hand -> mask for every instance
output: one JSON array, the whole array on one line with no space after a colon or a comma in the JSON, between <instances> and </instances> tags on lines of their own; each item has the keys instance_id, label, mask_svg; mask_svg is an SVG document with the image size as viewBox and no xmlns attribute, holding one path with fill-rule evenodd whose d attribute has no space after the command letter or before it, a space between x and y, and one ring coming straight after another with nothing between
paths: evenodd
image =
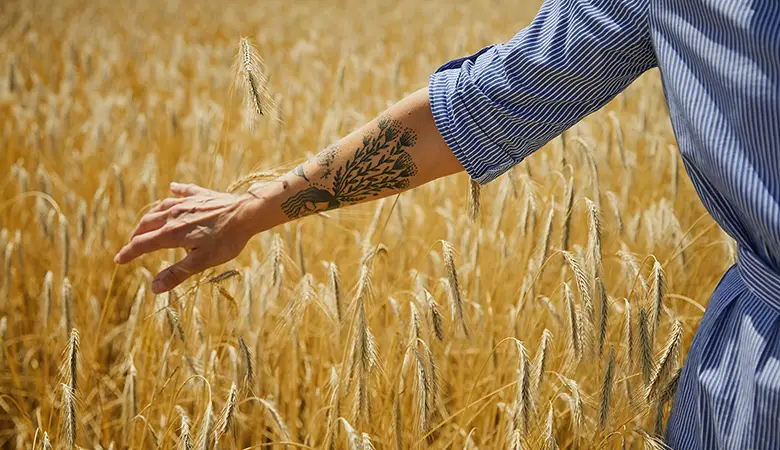
<instances>
[{"instance_id":1,"label":"hand","mask_svg":"<svg viewBox=\"0 0 780 450\"><path fill-rule=\"evenodd\" d=\"M130 242L116 254L114 261L119 264L125 264L144 254L167 248L184 248L188 250L187 256L158 274L152 284L152 291L157 294L169 291L193 275L212 267L229 261L238 256L254 233L252 225L255 204L261 200L251 194L237 195L218 192L190 184L171 183L170 190L179 198L167 198L144 215L131 235Z\"/></svg>"}]
</instances>

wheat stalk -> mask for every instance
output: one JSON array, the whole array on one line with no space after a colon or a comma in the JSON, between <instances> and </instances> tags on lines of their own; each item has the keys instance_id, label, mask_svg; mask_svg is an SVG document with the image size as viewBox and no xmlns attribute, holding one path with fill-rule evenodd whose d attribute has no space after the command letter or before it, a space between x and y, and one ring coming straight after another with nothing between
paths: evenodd
<instances>
[{"instance_id":1,"label":"wheat stalk","mask_svg":"<svg viewBox=\"0 0 780 450\"><path fill-rule=\"evenodd\" d=\"M291 436L288 428L279 411L273 403L265 399L258 398L257 401L261 403L265 407L266 415L274 424L279 437L284 441L291 441Z\"/></svg>"},{"instance_id":2,"label":"wheat stalk","mask_svg":"<svg viewBox=\"0 0 780 450\"><path fill-rule=\"evenodd\" d=\"M43 441L42 446L43 450L52 450L52 445L49 438L48 433L44 431L43 436Z\"/></svg>"},{"instance_id":3,"label":"wheat stalk","mask_svg":"<svg viewBox=\"0 0 780 450\"><path fill-rule=\"evenodd\" d=\"M532 369L525 346L517 340L516 345L518 350L519 356L518 383L513 408L514 412L512 422L512 429L521 431L523 438L528 432L533 405L531 395L531 383Z\"/></svg>"},{"instance_id":4,"label":"wheat stalk","mask_svg":"<svg viewBox=\"0 0 780 450\"><path fill-rule=\"evenodd\" d=\"M75 389L66 384L62 384L61 386L63 393L63 416L64 428L65 448L71 450L75 449L77 422L75 404L75 395L76 397Z\"/></svg>"},{"instance_id":5,"label":"wheat stalk","mask_svg":"<svg viewBox=\"0 0 780 450\"><path fill-rule=\"evenodd\" d=\"M403 429L403 419L401 407L400 395L396 393L393 400L393 409L392 413L393 425L393 432L395 440L396 450L404 450Z\"/></svg>"},{"instance_id":6,"label":"wheat stalk","mask_svg":"<svg viewBox=\"0 0 780 450\"><path fill-rule=\"evenodd\" d=\"M443 341L444 337L443 321L441 315L439 311L438 305L432 295L425 289L423 289L424 295L429 308L430 318L433 330L436 337L439 341Z\"/></svg>"},{"instance_id":7,"label":"wheat stalk","mask_svg":"<svg viewBox=\"0 0 780 450\"><path fill-rule=\"evenodd\" d=\"M550 241L550 237L555 210L555 206L553 202L544 225L540 241L541 242L535 262L535 267L539 272L539 277L541 277L544 268L543 264L549 255Z\"/></svg>"},{"instance_id":8,"label":"wheat stalk","mask_svg":"<svg viewBox=\"0 0 780 450\"><path fill-rule=\"evenodd\" d=\"M445 262L445 269L446 269L452 308L452 320L458 323L464 336L468 338L469 333L465 318L463 302L460 291L460 287L456 267L454 261L454 248L451 243L442 240L443 251Z\"/></svg>"},{"instance_id":9,"label":"wheat stalk","mask_svg":"<svg viewBox=\"0 0 780 450\"><path fill-rule=\"evenodd\" d=\"M69 333L73 326L72 288L70 282L67 277L62 280L61 292L62 324L65 334Z\"/></svg>"},{"instance_id":10,"label":"wheat stalk","mask_svg":"<svg viewBox=\"0 0 780 450\"><path fill-rule=\"evenodd\" d=\"M551 344L552 334L548 329L544 329L533 363L534 373L533 378L534 390L538 392L538 391L542 386L545 374L548 357L548 350Z\"/></svg>"},{"instance_id":11,"label":"wheat stalk","mask_svg":"<svg viewBox=\"0 0 780 450\"><path fill-rule=\"evenodd\" d=\"M603 263L602 258L601 226L600 221L600 213L598 205L590 199L586 198L585 201L588 209L589 217L588 246L588 252L590 260L593 265L593 270L594 278L601 273Z\"/></svg>"},{"instance_id":12,"label":"wheat stalk","mask_svg":"<svg viewBox=\"0 0 780 450\"><path fill-rule=\"evenodd\" d=\"M61 254L61 269L63 278L68 276L70 265L70 235L68 229L68 224L64 215L60 215L59 219Z\"/></svg>"},{"instance_id":13,"label":"wheat stalk","mask_svg":"<svg viewBox=\"0 0 780 450\"><path fill-rule=\"evenodd\" d=\"M606 367L602 385L599 414L599 427L603 430L607 423L612 395L613 383L614 376L615 356L614 347L610 346L609 358Z\"/></svg>"},{"instance_id":14,"label":"wheat stalk","mask_svg":"<svg viewBox=\"0 0 780 450\"><path fill-rule=\"evenodd\" d=\"M280 286L281 282L281 264L283 257L283 246L281 238L278 234L273 234L273 244L271 264L272 266L272 285L276 287Z\"/></svg>"},{"instance_id":15,"label":"wheat stalk","mask_svg":"<svg viewBox=\"0 0 780 450\"><path fill-rule=\"evenodd\" d=\"M660 323L660 318L663 307L663 302L666 291L666 284L664 274L660 264L657 260L654 265L652 274L653 282L651 294L650 317L651 341L654 341L655 334Z\"/></svg>"},{"instance_id":16,"label":"wheat stalk","mask_svg":"<svg viewBox=\"0 0 780 450\"><path fill-rule=\"evenodd\" d=\"M273 170L264 171L254 172L241 177L232 182L226 189L227 192L234 193L244 186L253 184L262 181L274 180L283 174Z\"/></svg>"},{"instance_id":17,"label":"wheat stalk","mask_svg":"<svg viewBox=\"0 0 780 450\"><path fill-rule=\"evenodd\" d=\"M47 271L44 277L44 281L41 296L41 300L40 321L44 330L48 330L49 316L53 313L51 312L52 306L53 284L53 274L51 271Z\"/></svg>"},{"instance_id":18,"label":"wheat stalk","mask_svg":"<svg viewBox=\"0 0 780 450\"><path fill-rule=\"evenodd\" d=\"M330 289L337 316L339 323L343 323L343 310L339 272L335 263L331 262L328 266L328 277Z\"/></svg>"},{"instance_id":19,"label":"wheat stalk","mask_svg":"<svg viewBox=\"0 0 780 450\"><path fill-rule=\"evenodd\" d=\"M643 380L646 386L649 384L652 372L653 372L652 349L647 312L644 308L640 307L638 315L638 321L639 347L641 359L641 367Z\"/></svg>"},{"instance_id":20,"label":"wheat stalk","mask_svg":"<svg viewBox=\"0 0 780 450\"><path fill-rule=\"evenodd\" d=\"M522 442L523 440L522 434L519 429L514 429L510 435L510 443L509 450L523 450Z\"/></svg>"},{"instance_id":21,"label":"wheat stalk","mask_svg":"<svg viewBox=\"0 0 780 450\"><path fill-rule=\"evenodd\" d=\"M80 241L84 241L86 234L87 207L86 202L82 199L80 200L77 212L76 231L76 235Z\"/></svg>"},{"instance_id":22,"label":"wheat stalk","mask_svg":"<svg viewBox=\"0 0 780 450\"><path fill-rule=\"evenodd\" d=\"M582 347L579 334L579 329L580 327L577 312L574 301L574 297L568 283L564 283L563 296L567 307L568 329L568 334L569 344L574 353L575 359L579 361L582 356Z\"/></svg>"},{"instance_id":23,"label":"wheat stalk","mask_svg":"<svg viewBox=\"0 0 780 450\"><path fill-rule=\"evenodd\" d=\"M176 404L175 410L180 417L179 450L193 450L193 445L191 437L191 424L190 419L185 410L180 406Z\"/></svg>"},{"instance_id":24,"label":"wheat stalk","mask_svg":"<svg viewBox=\"0 0 780 450\"><path fill-rule=\"evenodd\" d=\"M218 446L220 440L229 429L233 422L237 407L237 388L235 383L232 383L227 396L226 402L224 406L217 422L216 427L213 433L214 448Z\"/></svg>"},{"instance_id":25,"label":"wheat stalk","mask_svg":"<svg viewBox=\"0 0 780 450\"><path fill-rule=\"evenodd\" d=\"M603 356L604 342L605 344L607 334L609 309L608 298L605 287L601 278L597 277L595 280L596 292L595 296L599 299L600 307L599 305L600 315L598 341L598 349L599 357Z\"/></svg>"},{"instance_id":26,"label":"wheat stalk","mask_svg":"<svg viewBox=\"0 0 780 450\"><path fill-rule=\"evenodd\" d=\"M620 209L620 202L616 194L609 190L606 194L611 209L616 221L618 233L621 234L623 233L624 225L622 215Z\"/></svg>"},{"instance_id":27,"label":"wheat stalk","mask_svg":"<svg viewBox=\"0 0 780 450\"><path fill-rule=\"evenodd\" d=\"M574 195L574 177L570 176L565 189L564 202L564 215L561 233L561 241L560 248L563 250L568 250L569 248L571 217Z\"/></svg>"},{"instance_id":28,"label":"wheat stalk","mask_svg":"<svg viewBox=\"0 0 780 450\"><path fill-rule=\"evenodd\" d=\"M419 430L421 436L428 436L430 445L431 436L427 435L430 429L429 422L429 416L431 408L429 401L428 389L430 384L427 375L423 359L416 347L413 347L413 353L416 364L416 385L415 393L417 401L417 407Z\"/></svg>"},{"instance_id":29,"label":"wheat stalk","mask_svg":"<svg viewBox=\"0 0 780 450\"><path fill-rule=\"evenodd\" d=\"M255 372L254 362L252 354L250 350L247 346L242 336L239 336L238 341L244 367L244 376L242 380L244 387L251 389L254 382Z\"/></svg>"},{"instance_id":30,"label":"wheat stalk","mask_svg":"<svg viewBox=\"0 0 780 450\"><path fill-rule=\"evenodd\" d=\"M2 296L2 304L5 308L9 306L10 294L11 286L13 278L12 265L12 261L14 249L14 242L8 242L5 247L3 271L4 278Z\"/></svg>"},{"instance_id":31,"label":"wheat stalk","mask_svg":"<svg viewBox=\"0 0 780 450\"><path fill-rule=\"evenodd\" d=\"M574 256L569 251L562 251L565 260L574 273L577 287L581 298L584 311L579 317L579 324L582 331L580 338L583 345L583 349L592 349L594 330L594 308L587 277Z\"/></svg>"},{"instance_id":32,"label":"wheat stalk","mask_svg":"<svg viewBox=\"0 0 780 450\"><path fill-rule=\"evenodd\" d=\"M651 400L656 399L661 396L663 389L671 378L676 365L681 345L683 330L681 324L675 320L672 331L657 364L655 370L650 378L646 393L646 400Z\"/></svg>"},{"instance_id":33,"label":"wheat stalk","mask_svg":"<svg viewBox=\"0 0 780 450\"><path fill-rule=\"evenodd\" d=\"M196 444L197 450L209 450L211 447L209 437L212 433L214 426L213 407L210 399L208 400L200 426L200 430Z\"/></svg>"},{"instance_id":34,"label":"wheat stalk","mask_svg":"<svg viewBox=\"0 0 780 450\"><path fill-rule=\"evenodd\" d=\"M241 38L239 46L239 53L237 67L239 72L237 76L239 80L239 84L245 92L244 102L245 106L245 125L249 130L254 130L258 118L271 112L271 103L270 98L266 89L267 83L267 79L262 69L262 60L255 49L247 38Z\"/></svg>"},{"instance_id":35,"label":"wheat stalk","mask_svg":"<svg viewBox=\"0 0 780 450\"><path fill-rule=\"evenodd\" d=\"M543 436L544 442L543 446L544 450L557 450L558 448L557 442L554 435L554 411L552 402L549 402L549 407L547 417L545 424Z\"/></svg>"},{"instance_id":36,"label":"wheat stalk","mask_svg":"<svg viewBox=\"0 0 780 450\"><path fill-rule=\"evenodd\" d=\"M133 421L137 414L137 406L136 385L137 371L131 354L128 363L128 368L123 391L122 415L123 421L126 425L125 443L129 443L132 439Z\"/></svg>"},{"instance_id":37,"label":"wheat stalk","mask_svg":"<svg viewBox=\"0 0 780 450\"><path fill-rule=\"evenodd\" d=\"M633 369L634 357L634 334L631 310L631 306L628 300L624 299L623 343L623 360L627 372Z\"/></svg>"},{"instance_id":38,"label":"wheat stalk","mask_svg":"<svg viewBox=\"0 0 780 450\"><path fill-rule=\"evenodd\" d=\"M472 223L476 223L479 215L480 210L481 198L480 200L481 192L481 187L479 183L471 179L469 182L469 192L468 201L469 219Z\"/></svg>"},{"instance_id":39,"label":"wheat stalk","mask_svg":"<svg viewBox=\"0 0 780 450\"><path fill-rule=\"evenodd\" d=\"M369 328L365 305L365 298L370 290L370 284L367 267L364 266L358 288L356 303L357 317L352 353L352 362L350 368L350 380L354 375L357 379L353 410L354 416L367 424L370 420L370 393L368 392L369 376L378 363L378 356L374 338Z\"/></svg>"}]
</instances>

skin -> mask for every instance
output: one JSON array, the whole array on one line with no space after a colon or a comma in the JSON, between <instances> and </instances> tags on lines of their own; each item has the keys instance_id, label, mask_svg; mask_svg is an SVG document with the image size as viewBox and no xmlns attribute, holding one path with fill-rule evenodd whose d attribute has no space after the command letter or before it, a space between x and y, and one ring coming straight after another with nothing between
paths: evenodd
<instances>
[{"instance_id":1,"label":"skin","mask_svg":"<svg viewBox=\"0 0 780 450\"><path fill-rule=\"evenodd\" d=\"M169 291L192 276L212 267L225 263L237 257L253 236L290 221L315 213L387 197L464 170L444 141L435 125L429 102L428 89L424 88L408 96L372 120L273 182L251 186L247 193L239 195L219 192L191 184L171 183L170 190L175 197L164 199L143 216L126 244L115 256L116 264L126 264L143 255L162 249L183 248L188 251L187 256L158 274L153 281L152 290L157 294Z\"/></svg>"}]
</instances>

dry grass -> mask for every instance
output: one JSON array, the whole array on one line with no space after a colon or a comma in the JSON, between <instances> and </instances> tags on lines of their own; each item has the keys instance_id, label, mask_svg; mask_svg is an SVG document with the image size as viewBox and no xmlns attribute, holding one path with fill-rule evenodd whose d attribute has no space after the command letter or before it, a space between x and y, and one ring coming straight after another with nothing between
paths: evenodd
<instances>
[{"instance_id":1,"label":"dry grass","mask_svg":"<svg viewBox=\"0 0 780 450\"><path fill-rule=\"evenodd\" d=\"M11 1L0 5L0 390L0 447L189 449L242 448L275 444L275 448L620 448L656 447L685 356L711 290L730 263L734 250L703 210L679 163L657 73L647 74L603 110L582 122L495 182L477 189L461 174L389 200L308 218L255 237L238 260L204 274L167 295L154 297L148 290L153 273L184 255L180 250L163 251L120 269L111 260L145 208L165 195L165 185L174 180L239 191L282 171L373 117L392 101L426 83L428 74L444 61L508 38L531 18L537 6L514 2L467 2L455 8L443 0L372 3L344 0L323 6L320 2L141 2ZM268 116L271 97L281 120Z\"/></svg>"}]
</instances>

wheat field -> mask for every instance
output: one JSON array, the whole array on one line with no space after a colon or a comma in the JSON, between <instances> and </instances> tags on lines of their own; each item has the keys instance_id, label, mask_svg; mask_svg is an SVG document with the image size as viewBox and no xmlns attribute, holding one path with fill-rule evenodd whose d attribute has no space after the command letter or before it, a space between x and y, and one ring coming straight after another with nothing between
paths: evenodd
<instances>
[{"instance_id":1,"label":"wheat field","mask_svg":"<svg viewBox=\"0 0 780 450\"><path fill-rule=\"evenodd\" d=\"M394 2L237 0L226 5L198 0L149 1L13 0L0 4L0 230L0 448L205 449L250 448L449 449L662 448L663 429L681 367L712 290L734 258L734 245L703 210L678 157L657 71L646 74L620 96L494 182L477 190L462 173L393 198L303 219L254 237L240 258L160 296L151 295L150 277L185 253L165 250L120 268L111 261L143 212L166 194L169 181L191 182L222 190L255 171L283 171L369 120L399 98L426 84L428 75L444 62L507 39L531 20L539 4L500 0L463 2L398 0ZM233 66L242 36L254 44L263 59L276 114L247 129Z\"/></svg>"}]
</instances>

